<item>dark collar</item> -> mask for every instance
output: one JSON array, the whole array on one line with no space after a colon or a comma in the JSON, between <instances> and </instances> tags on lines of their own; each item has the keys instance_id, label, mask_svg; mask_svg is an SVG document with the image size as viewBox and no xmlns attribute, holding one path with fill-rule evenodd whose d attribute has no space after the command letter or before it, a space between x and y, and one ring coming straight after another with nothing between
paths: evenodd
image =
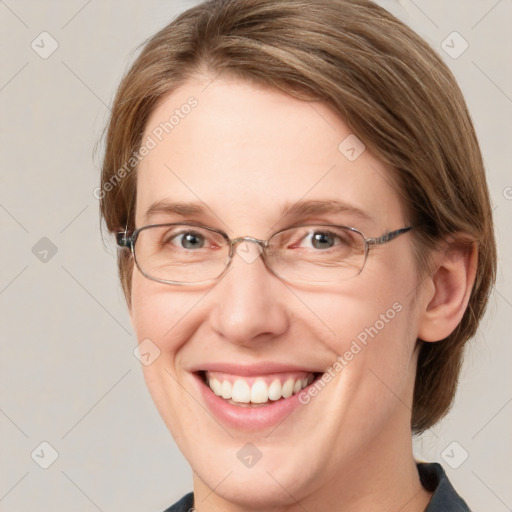
<instances>
[{"instance_id":1,"label":"dark collar","mask_svg":"<svg viewBox=\"0 0 512 512\"><path fill-rule=\"evenodd\" d=\"M425 512L471 512L468 506L456 492L449 481L445 472L439 463L418 463L417 466L421 482L424 488L433 494Z\"/></svg>"}]
</instances>

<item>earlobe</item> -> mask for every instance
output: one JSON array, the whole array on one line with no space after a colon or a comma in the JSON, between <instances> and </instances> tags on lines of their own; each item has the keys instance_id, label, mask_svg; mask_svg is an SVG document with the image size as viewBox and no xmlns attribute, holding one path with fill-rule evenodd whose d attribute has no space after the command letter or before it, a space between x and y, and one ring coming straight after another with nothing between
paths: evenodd
<instances>
[{"instance_id":1,"label":"earlobe","mask_svg":"<svg viewBox=\"0 0 512 512\"><path fill-rule=\"evenodd\" d=\"M424 341L431 342L439 341L450 335L460 322L468 304L476 274L478 255L478 248L476 242L460 241L460 239L449 243L435 255L435 269L431 274L428 280L432 290L420 313L418 338Z\"/></svg>"}]
</instances>

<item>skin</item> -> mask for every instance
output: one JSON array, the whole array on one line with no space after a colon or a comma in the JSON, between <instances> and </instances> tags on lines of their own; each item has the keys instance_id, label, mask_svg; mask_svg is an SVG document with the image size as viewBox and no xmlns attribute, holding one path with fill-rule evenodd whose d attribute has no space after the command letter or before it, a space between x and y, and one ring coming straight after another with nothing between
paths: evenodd
<instances>
[{"instance_id":1,"label":"skin","mask_svg":"<svg viewBox=\"0 0 512 512\"><path fill-rule=\"evenodd\" d=\"M434 272L418 283L410 233L388 244L372 248L362 274L341 284L317 286L291 285L270 274L260 257L250 264L236 254L228 274L209 286L174 287L147 279L135 267L132 279L131 319L139 341L149 338L162 352L152 364L143 368L147 386L161 415L194 472L195 508L201 512L220 511L423 511L431 497L420 485L411 447L410 419L417 353L416 340L438 341L448 335L461 319L474 275L475 250L448 258L434 254ZM302 102L277 91L232 78L196 77L164 99L151 114L145 137L193 95L199 103L139 164L137 182L136 227L163 222L195 221L224 230L231 237L247 235L265 240L271 233L297 221L352 225L370 238L409 225L392 179L392 171L366 151L351 163L337 147L352 132L325 104ZM326 369L348 350L352 341L398 301L402 309L308 405L300 406L276 428L252 433L220 424L206 410L190 370L207 361L275 362ZM290 219L281 214L282 205L300 200L342 200L366 212L369 220L348 212ZM206 214L183 217L160 213L147 218L145 214L151 204L162 199L183 202L201 202L207 206ZM249 441L263 454L257 464L247 469L236 456L238 451Z\"/></svg>"}]
</instances>

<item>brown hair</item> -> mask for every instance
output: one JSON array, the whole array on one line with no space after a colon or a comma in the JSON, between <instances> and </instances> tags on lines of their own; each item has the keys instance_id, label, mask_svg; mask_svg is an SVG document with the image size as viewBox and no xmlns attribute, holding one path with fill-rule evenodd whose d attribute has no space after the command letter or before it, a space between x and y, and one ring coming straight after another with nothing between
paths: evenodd
<instances>
[{"instance_id":1,"label":"brown hair","mask_svg":"<svg viewBox=\"0 0 512 512\"><path fill-rule=\"evenodd\" d=\"M449 410L454 396L465 343L474 334L485 309L496 271L496 252L490 203L481 154L466 104L453 76L441 59L419 36L385 10L368 0L209 0L189 9L149 40L121 83L114 102L106 139L100 198L101 214L110 232L134 228L136 160L132 157L139 149L149 116L161 99L198 74L228 74L278 89L299 99L325 102L341 117L373 154L394 169L403 203L410 222L421 227L413 231L419 271L426 272L430 248L448 236L464 233L478 243L478 269L468 307L458 327L443 342L421 344L415 385L412 418L412 430L419 433L434 424ZM129 251L119 251L118 261L121 282L129 305L133 264Z\"/></svg>"}]
</instances>

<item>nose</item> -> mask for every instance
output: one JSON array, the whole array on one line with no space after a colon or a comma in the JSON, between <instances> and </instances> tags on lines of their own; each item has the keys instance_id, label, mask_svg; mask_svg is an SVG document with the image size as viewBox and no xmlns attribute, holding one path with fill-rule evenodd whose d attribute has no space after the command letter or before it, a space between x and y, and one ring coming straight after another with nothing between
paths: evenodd
<instances>
[{"instance_id":1,"label":"nose","mask_svg":"<svg viewBox=\"0 0 512 512\"><path fill-rule=\"evenodd\" d=\"M255 243L243 241L238 246L229 270L216 284L212 292L214 304L210 317L211 326L214 331L228 341L238 345L254 346L255 342L273 339L285 333L289 327L289 315L285 306L287 297L285 285L267 269L260 255L262 248Z\"/></svg>"}]
</instances>

